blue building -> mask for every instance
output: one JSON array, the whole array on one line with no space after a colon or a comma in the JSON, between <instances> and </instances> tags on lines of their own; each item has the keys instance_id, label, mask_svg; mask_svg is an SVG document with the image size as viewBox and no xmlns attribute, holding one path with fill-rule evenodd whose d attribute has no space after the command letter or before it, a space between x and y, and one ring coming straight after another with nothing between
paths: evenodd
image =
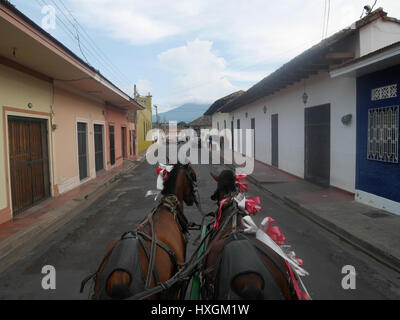
<instances>
[{"instance_id":1,"label":"blue building","mask_svg":"<svg viewBox=\"0 0 400 320\"><path fill-rule=\"evenodd\" d=\"M356 180L356 200L377 208L386 210L393 213L400 214L400 171L399 152L400 74L400 41L349 63L333 71L335 75L357 77L357 102L356 121L357 125Z\"/></svg>"}]
</instances>

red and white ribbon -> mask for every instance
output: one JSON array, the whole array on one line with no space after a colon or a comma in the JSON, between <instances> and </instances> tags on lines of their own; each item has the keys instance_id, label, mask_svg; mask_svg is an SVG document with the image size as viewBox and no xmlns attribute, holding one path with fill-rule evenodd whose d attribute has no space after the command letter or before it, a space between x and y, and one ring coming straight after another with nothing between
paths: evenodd
<instances>
[{"instance_id":1,"label":"red and white ribbon","mask_svg":"<svg viewBox=\"0 0 400 320\"><path fill-rule=\"evenodd\" d=\"M238 185L239 190L241 193L249 191L248 190L248 183L247 183L240 181L244 179L248 176L244 174L238 174L235 177L237 187Z\"/></svg>"},{"instance_id":2,"label":"red and white ribbon","mask_svg":"<svg viewBox=\"0 0 400 320\"><path fill-rule=\"evenodd\" d=\"M245 208L248 213L252 215L256 215L262 208L259 205L261 202L259 197L254 197L252 198L246 198L245 201Z\"/></svg>"},{"instance_id":3,"label":"red and white ribbon","mask_svg":"<svg viewBox=\"0 0 400 320\"><path fill-rule=\"evenodd\" d=\"M214 224L214 227L217 231L219 228L220 220L222 216L222 211L223 205L228 201L232 199L230 198L227 198L223 199L220 203L219 207L218 216Z\"/></svg>"},{"instance_id":4,"label":"red and white ribbon","mask_svg":"<svg viewBox=\"0 0 400 320\"><path fill-rule=\"evenodd\" d=\"M169 165L164 165L160 163L158 168L157 169L157 188L158 190L162 190L163 188L164 181L168 179L169 175L173 168L173 166Z\"/></svg>"},{"instance_id":5,"label":"red and white ribbon","mask_svg":"<svg viewBox=\"0 0 400 320\"><path fill-rule=\"evenodd\" d=\"M285 243L286 239L286 238L278 226L272 226L272 224L276 221L272 218L268 217L268 223L266 231L265 231L268 236L276 243L280 246L281 246Z\"/></svg>"}]
</instances>

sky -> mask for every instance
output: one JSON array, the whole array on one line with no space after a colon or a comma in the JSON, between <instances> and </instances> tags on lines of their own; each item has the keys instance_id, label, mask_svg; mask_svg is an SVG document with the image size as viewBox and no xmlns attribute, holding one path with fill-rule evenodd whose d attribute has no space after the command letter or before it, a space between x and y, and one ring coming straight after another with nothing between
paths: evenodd
<instances>
[{"instance_id":1,"label":"sky","mask_svg":"<svg viewBox=\"0 0 400 320\"><path fill-rule=\"evenodd\" d=\"M360 18L364 5L374 5L374 0L197 0L26 0L10 0L17 8L41 26L48 12L45 7L50 5L54 10L56 18L54 27L46 30L132 97L135 83L141 95L152 94L154 102L162 113L185 103L210 104L220 98L238 90L246 90L297 55L319 42L325 37L347 27ZM391 17L400 18L400 0L377 0L375 8L382 7Z\"/></svg>"}]
</instances>

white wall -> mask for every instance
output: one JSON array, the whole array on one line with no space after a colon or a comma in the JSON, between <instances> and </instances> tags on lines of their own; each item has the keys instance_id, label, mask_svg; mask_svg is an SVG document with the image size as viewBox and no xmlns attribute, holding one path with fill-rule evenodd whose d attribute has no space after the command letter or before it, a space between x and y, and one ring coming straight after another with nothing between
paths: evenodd
<instances>
[{"instance_id":1,"label":"white wall","mask_svg":"<svg viewBox=\"0 0 400 320\"><path fill-rule=\"evenodd\" d=\"M234 117L234 124L236 129L236 120L241 119L241 129L251 128L251 118L255 118L256 124L256 159L267 164L271 164L271 114L279 114L279 168L304 179L304 150L305 146L304 137L305 133L304 120L304 105L302 101L302 96L304 92L304 83L300 83L283 90L272 96L264 98L232 112L229 117L229 121ZM331 175L330 179L331 185L355 193L356 132L356 79L344 78L330 79L328 73L324 72L311 78L306 81L306 91L309 97L307 107L322 105L327 103L331 104ZM353 118L352 123L348 126L342 125L341 118L347 114L352 114ZM267 106L267 111L264 115L264 106ZM245 144L241 150L244 154ZM244 117L247 111L248 117Z\"/></svg>"},{"instance_id":2,"label":"white wall","mask_svg":"<svg viewBox=\"0 0 400 320\"><path fill-rule=\"evenodd\" d=\"M379 19L367 25L360 29L359 33L360 47L360 56L365 55L377 50L385 47L393 43L400 41L400 24L392 22Z\"/></svg>"},{"instance_id":3,"label":"white wall","mask_svg":"<svg viewBox=\"0 0 400 320\"><path fill-rule=\"evenodd\" d=\"M213 128L217 128L217 123L219 123L219 128L220 130L224 129L224 119L226 122L226 128L229 129L231 125L231 118L229 114L228 113L224 113L218 112L212 115L212 124Z\"/></svg>"}]
</instances>

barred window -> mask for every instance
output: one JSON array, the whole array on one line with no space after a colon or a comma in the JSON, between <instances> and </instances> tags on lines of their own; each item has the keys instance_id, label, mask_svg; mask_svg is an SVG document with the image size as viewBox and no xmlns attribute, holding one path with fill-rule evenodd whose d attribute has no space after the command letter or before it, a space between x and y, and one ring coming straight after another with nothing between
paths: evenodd
<instances>
[{"instance_id":1,"label":"barred window","mask_svg":"<svg viewBox=\"0 0 400 320\"><path fill-rule=\"evenodd\" d=\"M398 140L399 132L399 106L392 106L383 108L369 109L368 112L368 160L373 160L394 163L398 163L399 139Z\"/></svg>"},{"instance_id":2,"label":"barred window","mask_svg":"<svg viewBox=\"0 0 400 320\"><path fill-rule=\"evenodd\" d=\"M371 100L373 101L380 100L397 97L397 84L394 84L386 86L377 88L371 90Z\"/></svg>"}]
</instances>

